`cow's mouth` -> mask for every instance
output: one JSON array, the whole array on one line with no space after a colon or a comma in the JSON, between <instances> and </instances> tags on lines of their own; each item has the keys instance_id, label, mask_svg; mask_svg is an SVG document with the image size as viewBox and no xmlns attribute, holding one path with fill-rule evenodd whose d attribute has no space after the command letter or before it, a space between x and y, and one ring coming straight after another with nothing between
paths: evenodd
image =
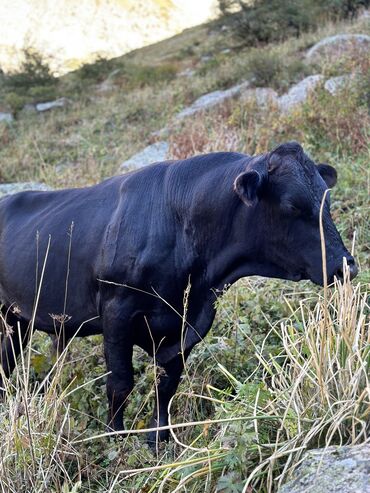
<instances>
[{"instance_id":1,"label":"cow's mouth","mask_svg":"<svg viewBox=\"0 0 370 493\"><path fill-rule=\"evenodd\" d=\"M302 271L292 275L292 280L296 282L303 280L309 279L309 277L306 273Z\"/></svg>"}]
</instances>

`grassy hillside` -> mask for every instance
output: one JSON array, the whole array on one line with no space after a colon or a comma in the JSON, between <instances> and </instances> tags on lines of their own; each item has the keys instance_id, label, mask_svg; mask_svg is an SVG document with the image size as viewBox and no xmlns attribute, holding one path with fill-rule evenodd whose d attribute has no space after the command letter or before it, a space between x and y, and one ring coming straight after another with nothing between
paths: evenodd
<instances>
[{"instance_id":1,"label":"grassy hillside","mask_svg":"<svg viewBox=\"0 0 370 493\"><path fill-rule=\"evenodd\" d=\"M23 94L8 85L0 88L4 107L17 111L13 124L0 124L0 181L40 180L56 188L93 184L116 173L120 163L147 144L159 139L152 133L168 126L171 155L176 158L217 150L231 150L251 153L264 152L283 140L298 139L315 160L336 166L340 181L332 193L332 213L348 248L352 244L361 270L353 286L348 282L327 293L307 282L297 284L258 278L245 279L237 283L219 301L218 314L210 335L195 349L170 411L173 423L194 423L174 430L175 437L152 455L141 432L147 426L154 402L157 370L147 355L136 349L134 360L137 383L127 408L126 426L136 432L117 441L96 436L103 433L106 420L105 369L100 336L73 342L50 373L50 340L40 334L33 337L31 353L27 353L9 383L5 403L0 404L0 484L5 492L176 492L274 492L280 480L286 477L305 449L332 443L353 443L369 440L369 348L370 338L366 292L370 282L368 205L369 183L369 60L354 54L342 60L333 60L320 66L307 66L303 61L306 50L323 37L342 32L370 34L368 19L330 25L279 44L245 49L232 35L232 28L219 22L186 31L179 36L110 61L102 61L65 76L52 85L53 96L66 96L71 102L66 108L43 114L20 110L27 98L43 98L41 85L40 95ZM310 73L321 72L328 76L357 72L357 80L335 98L320 86L303 106L284 116L272 105L260 109L255 101L231 100L221 106L173 126L173 116L201 95L249 79L256 86L271 86L280 93ZM187 68L195 71L191 78L179 75ZM252 474L249 487L245 480Z\"/></svg>"},{"instance_id":2,"label":"grassy hillside","mask_svg":"<svg viewBox=\"0 0 370 493\"><path fill-rule=\"evenodd\" d=\"M0 17L2 21L2 33L0 41L0 66L7 71L12 71L18 68L22 57L22 48L34 47L45 57L48 58L53 72L63 74L79 67L83 63L94 60L98 55L110 57L117 56L175 34L186 28L209 20L215 13L215 0L203 0L200 4L192 0L185 2L178 0L67 0L61 2L50 2L46 0L14 0L10 2L1 2L0 7Z\"/></svg>"}]
</instances>

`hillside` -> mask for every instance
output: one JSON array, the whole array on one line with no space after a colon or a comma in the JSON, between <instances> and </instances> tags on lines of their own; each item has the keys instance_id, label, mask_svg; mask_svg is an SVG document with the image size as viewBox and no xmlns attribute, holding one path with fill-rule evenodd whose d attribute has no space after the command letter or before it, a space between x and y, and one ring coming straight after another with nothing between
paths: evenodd
<instances>
[{"instance_id":1,"label":"hillside","mask_svg":"<svg viewBox=\"0 0 370 493\"><path fill-rule=\"evenodd\" d=\"M194 154L217 151L236 151L251 154L266 152L281 142L296 139L316 162L328 162L338 170L338 185L331 191L332 215L347 247L353 250L360 270L357 278L324 290L307 281L297 283L257 277L244 278L217 299L218 313L210 334L194 349L171 409L172 424L187 423L172 430L175 436L153 453L146 444L143 433L153 412L159 370L144 352L135 348L134 363L136 386L129 399L126 415L127 434L116 440L104 436L107 417L105 386L106 371L101 336L75 340L56 363L49 338L38 333L7 386L5 402L0 404L0 484L5 492L76 493L135 493L275 493L292 476L307 449L370 442L369 340L370 233L369 224L370 59L368 55L369 14L351 20L323 24L320 28L280 42L247 46L235 35L232 20L215 21L188 29L173 37L109 60L105 58L39 85L0 80L0 110L12 116L0 123L0 183L37 182L56 189L91 185L126 170L124 162L153 143L164 144L167 158L184 158ZM336 35L334 46L345 37L347 49L321 52L316 58L307 55L321 41ZM39 112L36 104L64 97L59 107ZM298 95L301 83L308 80L311 85ZM348 34L361 35L366 42L358 42ZM299 104L285 107L300 96Z\"/></svg>"},{"instance_id":2,"label":"hillside","mask_svg":"<svg viewBox=\"0 0 370 493\"><path fill-rule=\"evenodd\" d=\"M17 69L22 58L22 49L31 47L39 52L49 61L53 72L64 73L100 56L111 58L170 36L184 29L206 21L214 15L216 9L214 0L202 0L202 2L171 0L152 0L146 1L124 0L65 0L61 2L51 2L47 0L17 0L10 2L0 2L0 67L7 71Z\"/></svg>"}]
</instances>

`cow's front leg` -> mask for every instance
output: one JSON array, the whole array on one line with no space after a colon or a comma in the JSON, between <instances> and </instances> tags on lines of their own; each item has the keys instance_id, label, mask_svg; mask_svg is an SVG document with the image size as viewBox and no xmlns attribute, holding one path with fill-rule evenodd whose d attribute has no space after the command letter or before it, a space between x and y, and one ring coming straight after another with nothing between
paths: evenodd
<instances>
[{"instance_id":1,"label":"cow's front leg","mask_svg":"<svg viewBox=\"0 0 370 493\"><path fill-rule=\"evenodd\" d=\"M26 321L19 319L12 313L8 312L4 317L4 319L1 323L2 327L0 327L0 364L6 378L9 378L15 367L17 362L17 358L22 350L26 347L30 339L31 331L31 327ZM5 394L5 390L4 383L0 373L0 398L3 398Z\"/></svg>"},{"instance_id":2,"label":"cow's front leg","mask_svg":"<svg viewBox=\"0 0 370 493\"><path fill-rule=\"evenodd\" d=\"M177 389L184 366L185 361L189 353L189 351L185 354L179 354L163 366L165 373L160 378L157 390L157 401L158 405L156 404L150 424L150 428L166 426L168 425L168 406L170 401ZM147 434L148 443L151 447L155 447L158 441L167 441L169 437L169 430L161 430L157 431L152 431Z\"/></svg>"},{"instance_id":3,"label":"cow's front leg","mask_svg":"<svg viewBox=\"0 0 370 493\"><path fill-rule=\"evenodd\" d=\"M124 429L123 420L124 409L127 399L133 388L134 384L132 360L133 346L132 340L128 328L127 318L126 320L121 317L115 317L113 312L104 317L104 347L107 369L110 373L107 378L107 394L109 406L108 423L109 430L120 431Z\"/></svg>"}]
</instances>

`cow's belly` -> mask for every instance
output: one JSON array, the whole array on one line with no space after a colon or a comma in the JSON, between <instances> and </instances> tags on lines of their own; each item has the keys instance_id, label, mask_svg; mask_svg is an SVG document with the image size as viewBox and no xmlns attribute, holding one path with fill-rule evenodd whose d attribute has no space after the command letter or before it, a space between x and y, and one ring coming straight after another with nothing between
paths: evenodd
<instances>
[{"instance_id":1,"label":"cow's belly","mask_svg":"<svg viewBox=\"0 0 370 493\"><path fill-rule=\"evenodd\" d=\"M155 313L157 312L140 315L137 320L134 327L134 343L146 350L149 354L153 354L158 347L171 345L181 337L182 320L180 316L169 310L167 312Z\"/></svg>"}]
</instances>

